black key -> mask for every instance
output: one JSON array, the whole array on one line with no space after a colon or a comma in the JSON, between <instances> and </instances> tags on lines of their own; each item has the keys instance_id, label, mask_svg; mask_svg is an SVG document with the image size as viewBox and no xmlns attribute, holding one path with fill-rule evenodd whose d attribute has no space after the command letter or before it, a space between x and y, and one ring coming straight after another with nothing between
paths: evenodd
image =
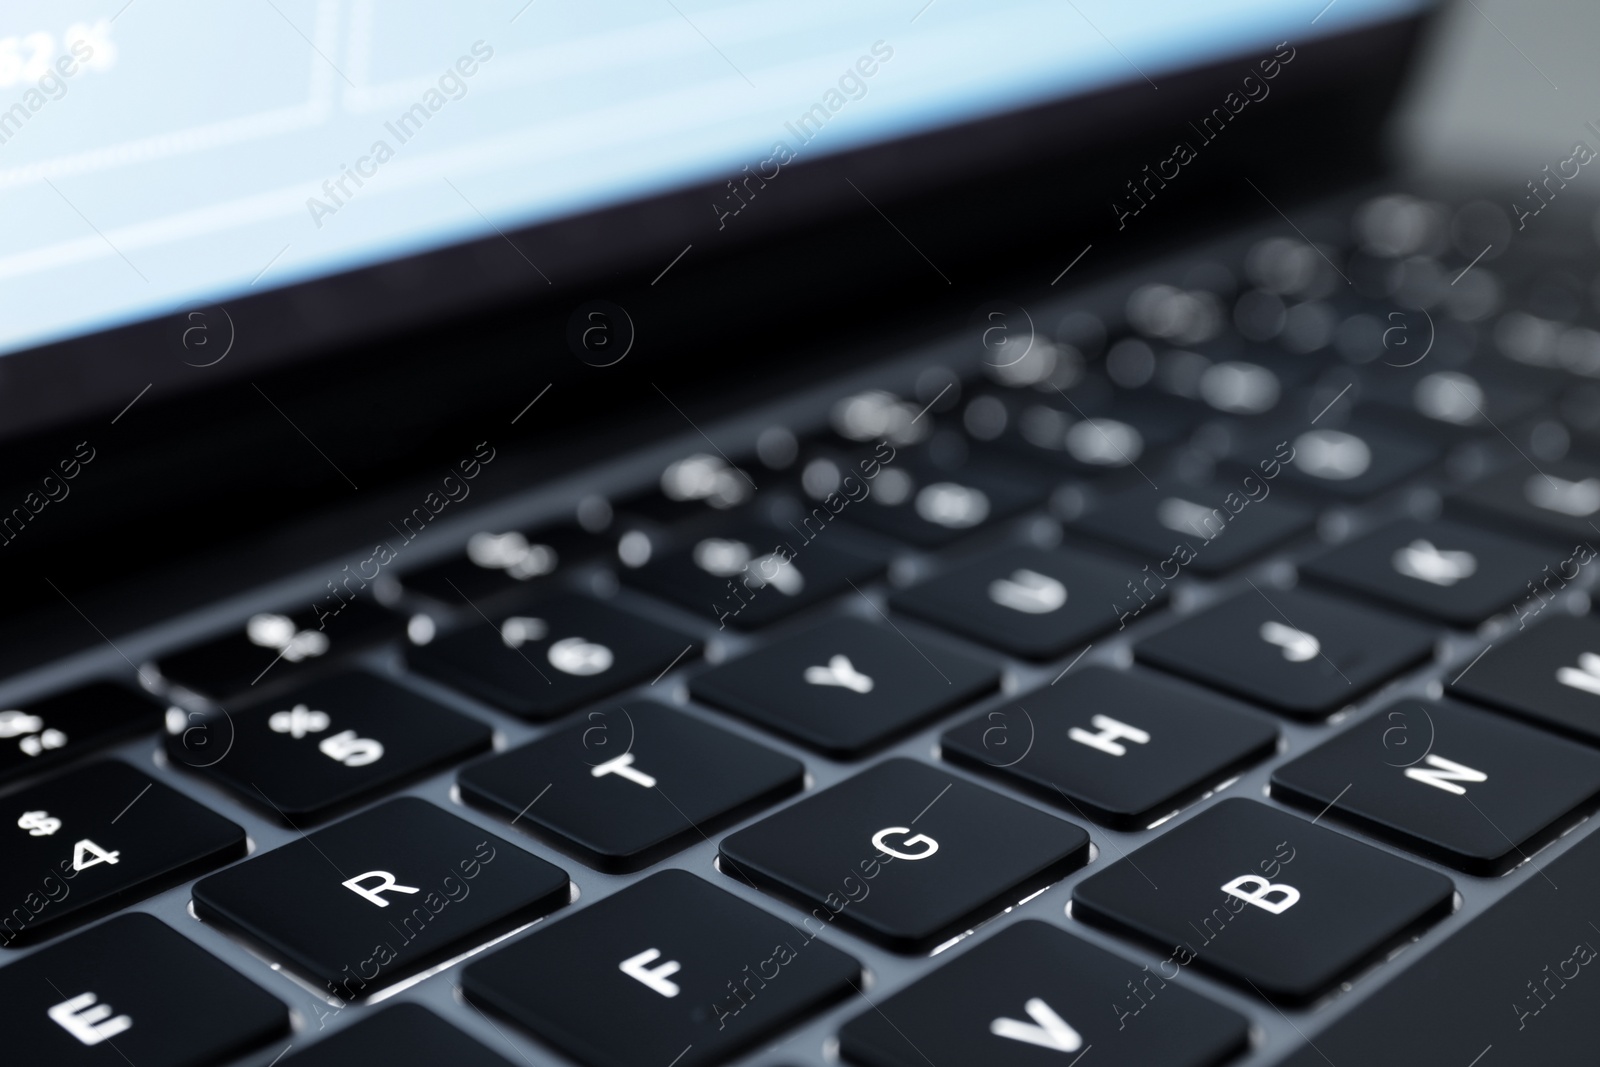
<instances>
[{"instance_id":1,"label":"black key","mask_svg":"<svg viewBox=\"0 0 1600 1067\"><path fill-rule=\"evenodd\" d=\"M668 870L638 882L466 967L461 985L468 998L509 1017L586 1067L633 1067L643 1064L707 1067L772 1036L776 1031L852 993L861 981L861 964L790 922L780 920L684 871Z\"/></svg>"},{"instance_id":2,"label":"black key","mask_svg":"<svg viewBox=\"0 0 1600 1067\"><path fill-rule=\"evenodd\" d=\"M1440 371L1427 361L1407 368L1395 368L1362 381L1363 403L1374 403L1387 410L1371 413L1374 418L1395 419L1398 423L1447 440L1494 433L1496 427L1513 426L1553 399L1555 390L1529 381L1526 376L1498 374L1491 365L1480 363L1473 370L1477 377L1458 370Z\"/></svg>"},{"instance_id":3,"label":"black key","mask_svg":"<svg viewBox=\"0 0 1600 1067\"><path fill-rule=\"evenodd\" d=\"M892 597L893 608L923 617L967 637L1029 659L1051 659L1117 625L1119 613L1166 601L1165 581L1153 574L1072 550L1011 547L967 563Z\"/></svg>"},{"instance_id":4,"label":"black key","mask_svg":"<svg viewBox=\"0 0 1600 1067\"><path fill-rule=\"evenodd\" d=\"M237 631L165 657L156 664L163 676L176 684L217 699L225 699L248 689L279 684L307 670L320 667L339 656L404 635L408 619L365 598L341 600L331 595L311 610L294 614L258 613Z\"/></svg>"},{"instance_id":5,"label":"black key","mask_svg":"<svg viewBox=\"0 0 1600 1067\"><path fill-rule=\"evenodd\" d=\"M1160 1064L1164 1067L1213 1067L1245 1049L1249 1040L1247 1019L1203 997L1044 922L1029 920L1014 924L845 1024L839 1033L843 1058L866 1067L927 1067L922 1050L934 1050L939 1062L1016 1067L1036 1067L1058 1061L1064 1065L1093 1047L1114 1064Z\"/></svg>"},{"instance_id":6,"label":"black key","mask_svg":"<svg viewBox=\"0 0 1600 1067\"><path fill-rule=\"evenodd\" d=\"M1088 860L1090 836L1080 827L910 759L893 759L870 768L724 839L720 850L723 872L753 881L803 906L824 923L834 919L902 952L925 951L1082 866Z\"/></svg>"},{"instance_id":7,"label":"black key","mask_svg":"<svg viewBox=\"0 0 1600 1067\"><path fill-rule=\"evenodd\" d=\"M128 736L158 729L162 721L162 706L149 697L123 685L107 682L96 682L63 693L0 712L0 782L48 769Z\"/></svg>"},{"instance_id":8,"label":"black key","mask_svg":"<svg viewBox=\"0 0 1600 1067\"><path fill-rule=\"evenodd\" d=\"M513 824L531 828L591 865L608 870L637 870L803 787L804 766L798 761L658 704L636 703L594 711L567 728L463 770L458 778L463 799L513 817Z\"/></svg>"},{"instance_id":9,"label":"black key","mask_svg":"<svg viewBox=\"0 0 1600 1067\"><path fill-rule=\"evenodd\" d=\"M1162 491L1146 486L1134 486L1116 495L1075 522L1072 529L1160 562L1152 567L1156 574L1170 580L1183 570L1209 576L1232 570L1310 528L1316 513L1310 508L1273 494L1271 483L1256 476L1236 487L1172 488Z\"/></svg>"},{"instance_id":10,"label":"black key","mask_svg":"<svg viewBox=\"0 0 1600 1067\"><path fill-rule=\"evenodd\" d=\"M999 464L975 457L962 462L936 462L926 449L904 450L891 462L884 463L865 498L851 503L840 515L849 521L916 547L934 548L949 544L978 528L1015 515L1043 501L1051 486L1047 479L1025 479L1016 465ZM839 461L840 468L849 469L849 461Z\"/></svg>"},{"instance_id":11,"label":"black key","mask_svg":"<svg viewBox=\"0 0 1600 1067\"><path fill-rule=\"evenodd\" d=\"M604 547L603 540L575 525L564 525L525 533L520 531L480 531L471 536L462 554L401 577L405 588L454 606L492 600L504 594L527 593L542 586L539 580L600 553Z\"/></svg>"},{"instance_id":12,"label":"black key","mask_svg":"<svg viewBox=\"0 0 1600 1067\"><path fill-rule=\"evenodd\" d=\"M992 690L1000 680L996 668L922 637L913 642L899 633L854 618L838 618L696 676L690 683L693 697L721 707L838 758L852 758L905 733L938 714Z\"/></svg>"},{"instance_id":13,"label":"black key","mask_svg":"<svg viewBox=\"0 0 1600 1067\"><path fill-rule=\"evenodd\" d=\"M1539 576L1542 567L1555 561L1548 549L1447 521L1424 522L1402 521L1378 530L1302 565L1302 572L1313 579L1345 587L1409 611L1469 629L1527 596L1530 579Z\"/></svg>"},{"instance_id":14,"label":"black key","mask_svg":"<svg viewBox=\"0 0 1600 1067\"><path fill-rule=\"evenodd\" d=\"M1600 475L1593 464L1569 460L1543 463L1537 471L1525 464L1513 464L1448 499L1447 510L1505 527L1518 528L1557 542L1589 542L1595 537L1595 523L1600 523Z\"/></svg>"},{"instance_id":15,"label":"black key","mask_svg":"<svg viewBox=\"0 0 1600 1067\"><path fill-rule=\"evenodd\" d=\"M653 678L694 650L697 644L682 634L588 597L562 593L532 605L524 613L503 619L497 626L476 624L407 653L410 662L417 670L530 719L547 719L636 683Z\"/></svg>"},{"instance_id":16,"label":"black key","mask_svg":"<svg viewBox=\"0 0 1600 1067\"><path fill-rule=\"evenodd\" d=\"M126 764L104 760L9 795L0 804L0 945L23 945L57 933L63 923L81 921L151 895L246 854L244 829Z\"/></svg>"},{"instance_id":17,"label":"black key","mask_svg":"<svg viewBox=\"0 0 1600 1067\"><path fill-rule=\"evenodd\" d=\"M192 903L199 918L228 925L263 945L274 957L293 965L343 1001L361 997L558 908L570 899L566 872L421 799L402 796L197 882Z\"/></svg>"},{"instance_id":18,"label":"black key","mask_svg":"<svg viewBox=\"0 0 1600 1067\"><path fill-rule=\"evenodd\" d=\"M1600 893L1600 838L1592 833L1544 867L1543 875L1527 871L1508 895L1408 966L1381 989L1314 1035L1315 1048L1299 1042L1284 1067L1324 1067L1328 1064L1472 1064L1554 1064L1586 1061L1600 1036L1600 997L1585 966L1596 960L1600 939L1591 927L1594 901Z\"/></svg>"},{"instance_id":19,"label":"black key","mask_svg":"<svg viewBox=\"0 0 1600 1067\"><path fill-rule=\"evenodd\" d=\"M206 745L195 747L189 729L165 739L172 762L190 767L297 827L320 819L364 797L403 784L433 769L490 748L492 735L490 727L385 679L363 672L353 671L294 688L275 701L206 721ZM225 756L213 742L229 742Z\"/></svg>"},{"instance_id":20,"label":"black key","mask_svg":"<svg viewBox=\"0 0 1600 1067\"><path fill-rule=\"evenodd\" d=\"M1071 529L1160 562L1152 570L1169 580L1186 570L1196 574L1221 574L1265 554L1292 537L1309 530L1316 517L1313 509L1273 494L1271 483L1254 476L1232 489L1217 485L1195 488L1184 486L1158 491L1146 485L1125 489L1076 521Z\"/></svg>"},{"instance_id":21,"label":"black key","mask_svg":"<svg viewBox=\"0 0 1600 1067\"><path fill-rule=\"evenodd\" d=\"M851 589L851 583L865 582L884 569L885 556L843 532L808 542L799 527L792 531L746 523L719 530L683 549L657 556L641 567L625 572L627 583L670 600L727 626L748 629L763 626L802 608Z\"/></svg>"},{"instance_id":22,"label":"black key","mask_svg":"<svg viewBox=\"0 0 1600 1067\"><path fill-rule=\"evenodd\" d=\"M1001 447L1035 462L1046 463L1086 475L1136 472L1140 465L1151 463L1151 453L1184 439L1198 422L1210 414L1205 408L1185 400L1163 395L1119 393L1103 403L1073 401L1060 393L1046 393L1008 404L1007 429L998 442Z\"/></svg>"},{"instance_id":23,"label":"black key","mask_svg":"<svg viewBox=\"0 0 1600 1067\"><path fill-rule=\"evenodd\" d=\"M657 526L674 526L714 518L717 514L749 504L757 489L756 480L743 468L731 465L723 456L701 452L692 454L669 464L664 468L654 488L621 501L615 506L618 514L640 519Z\"/></svg>"},{"instance_id":24,"label":"black key","mask_svg":"<svg viewBox=\"0 0 1600 1067\"><path fill-rule=\"evenodd\" d=\"M1189 963L1249 985L1271 999L1296 1004L1309 1002L1451 908L1455 888L1447 877L1251 799L1234 798L1216 803L1074 887L1073 916L1152 943L1181 966Z\"/></svg>"},{"instance_id":25,"label":"black key","mask_svg":"<svg viewBox=\"0 0 1600 1067\"><path fill-rule=\"evenodd\" d=\"M1318 718L1328 714L1431 654L1434 634L1425 627L1332 598L1296 589L1244 592L1139 642L1135 649L1137 658L1299 717Z\"/></svg>"},{"instance_id":26,"label":"black key","mask_svg":"<svg viewBox=\"0 0 1600 1067\"><path fill-rule=\"evenodd\" d=\"M1495 643L1448 686L1449 693L1491 706L1586 742L1600 742L1600 621L1588 616L1555 615L1540 624Z\"/></svg>"},{"instance_id":27,"label":"black key","mask_svg":"<svg viewBox=\"0 0 1600 1067\"><path fill-rule=\"evenodd\" d=\"M1285 462L1283 476L1288 483L1347 499L1360 499L1380 493L1419 472L1439 459L1440 449L1422 437L1394 433L1375 426L1356 423L1339 428L1319 427L1303 430L1282 429L1253 437L1238 453L1239 460L1283 455L1274 449L1287 438L1293 457Z\"/></svg>"},{"instance_id":28,"label":"black key","mask_svg":"<svg viewBox=\"0 0 1600 1067\"><path fill-rule=\"evenodd\" d=\"M58 1067L100 1067L129 1063L144 1067L203 1067L232 1059L290 1030L288 1007L152 916L133 914L116 917L0 970L0 1001L6 1005L6 1058L9 1063Z\"/></svg>"},{"instance_id":29,"label":"black key","mask_svg":"<svg viewBox=\"0 0 1600 1067\"><path fill-rule=\"evenodd\" d=\"M1019 699L1016 705L982 714L946 732L940 742L944 759L991 773L1088 818L1125 830L1142 827L1275 751L1278 729L1230 700L1156 675L1095 667L1080 670Z\"/></svg>"},{"instance_id":30,"label":"black key","mask_svg":"<svg viewBox=\"0 0 1600 1067\"><path fill-rule=\"evenodd\" d=\"M283 1067L349 1067L368 1063L377 1067L513 1067L507 1061L418 1004L402 1003L385 1007L302 1051L290 1054L281 1061Z\"/></svg>"},{"instance_id":31,"label":"black key","mask_svg":"<svg viewBox=\"0 0 1600 1067\"><path fill-rule=\"evenodd\" d=\"M1272 794L1392 840L1413 851L1474 874L1493 875L1508 870L1564 830L1578 808L1587 807L1600 793L1600 753L1483 712L1449 705L1409 700L1395 703L1273 772Z\"/></svg>"}]
</instances>

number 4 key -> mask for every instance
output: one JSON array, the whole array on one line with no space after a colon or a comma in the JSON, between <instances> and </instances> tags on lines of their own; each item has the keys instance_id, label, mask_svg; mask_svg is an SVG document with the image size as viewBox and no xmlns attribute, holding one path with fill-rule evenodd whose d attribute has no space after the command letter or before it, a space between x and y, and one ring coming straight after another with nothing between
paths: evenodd
<instances>
[{"instance_id":1,"label":"number 4 key","mask_svg":"<svg viewBox=\"0 0 1600 1067\"><path fill-rule=\"evenodd\" d=\"M244 854L247 846L243 829L123 762L105 761L78 769L5 798L0 806L0 946L22 945L57 933L63 925L92 917L155 893Z\"/></svg>"}]
</instances>

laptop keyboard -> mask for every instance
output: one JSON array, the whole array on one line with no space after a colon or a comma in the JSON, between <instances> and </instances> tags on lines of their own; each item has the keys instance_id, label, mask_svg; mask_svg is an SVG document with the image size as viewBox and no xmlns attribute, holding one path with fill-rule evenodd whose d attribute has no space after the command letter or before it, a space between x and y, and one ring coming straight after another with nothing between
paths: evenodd
<instances>
[{"instance_id":1,"label":"laptop keyboard","mask_svg":"<svg viewBox=\"0 0 1600 1067\"><path fill-rule=\"evenodd\" d=\"M1453 244L1452 206L1389 193L1303 210L1294 238L1276 221L1095 289L1039 302L1032 331L964 336L767 412L707 427L715 444L631 459L660 477L474 533L446 555L373 581L345 569L294 604L268 603L195 641L154 646L147 671L40 694L1 713L0 988L21 1062L64 1065L581 1064L590 1067L1011 1064L1140 1063L1207 1065L1571 1062L1600 1035L1580 982L1596 934L1584 902L1600 891L1600 843L1585 825L1600 796L1600 625L1587 612L1600 502L1600 351L1592 250L1531 233L1488 255Z\"/></svg>"}]
</instances>

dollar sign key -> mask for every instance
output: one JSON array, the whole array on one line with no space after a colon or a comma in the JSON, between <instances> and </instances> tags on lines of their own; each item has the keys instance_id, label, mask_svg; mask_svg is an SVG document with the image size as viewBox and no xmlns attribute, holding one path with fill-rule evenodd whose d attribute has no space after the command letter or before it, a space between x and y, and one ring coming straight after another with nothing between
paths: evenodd
<instances>
[{"instance_id":1,"label":"dollar sign key","mask_svg":"<svg viewBox=\"0 0 1600 1067\"><path fill-rule=\"evenodd\" d=\"M30 836L36 837L52 835L62 827L62 821L58 818L49 815L46 811L39 810L24 813L17 821L17 826L28 831Z\"/></svg>"}]
</instances>

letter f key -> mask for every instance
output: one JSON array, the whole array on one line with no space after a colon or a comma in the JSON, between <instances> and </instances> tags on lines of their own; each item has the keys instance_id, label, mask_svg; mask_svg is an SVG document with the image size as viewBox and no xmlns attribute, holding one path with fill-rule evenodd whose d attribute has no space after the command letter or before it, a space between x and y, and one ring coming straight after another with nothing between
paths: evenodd
<instances>
[{"instance_id":1,"label":"letter f key","mask_svg":"<svg viewBox=\"0 0 1600 1067\"><path fill-rule=\"evenodd\" d=\"M650 948L621 962L618 968L624 973L661 995L669 998L676 997L681 990L677 984L669 980L669 976L678 972L682 965L676 961L666 961L653 968L648 966L661 956L661 950Z\"/></svg>"}]
</instances>

